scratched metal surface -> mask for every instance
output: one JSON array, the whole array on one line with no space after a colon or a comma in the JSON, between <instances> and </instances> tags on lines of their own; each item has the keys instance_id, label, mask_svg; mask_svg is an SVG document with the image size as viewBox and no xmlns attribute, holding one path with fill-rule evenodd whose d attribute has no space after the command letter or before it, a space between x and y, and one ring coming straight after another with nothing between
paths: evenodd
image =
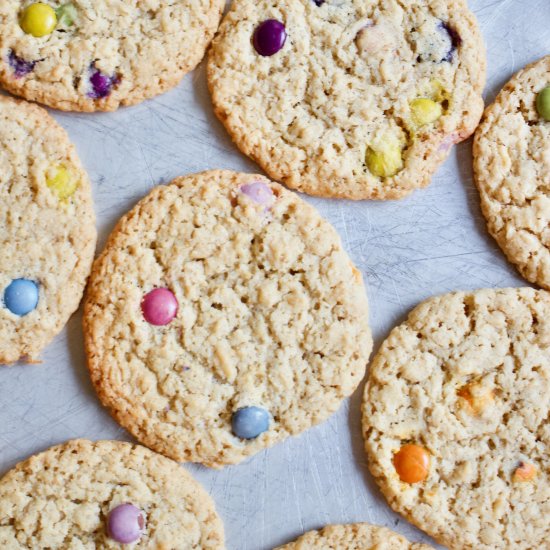
<instances>
[{"instance_id":1,"label":"scratched metal surface","mask_svg":"<svg viewBox=\"0 0 550 550\"><path fill-rule=\"evenodd\" d=\"M413 306L430 295L454 290L525 284L487 235L471 176L471 142L467 142L454 150L429 187L400 202L358 203L307 198L336 226L350 255L365 276L371 307L371 321L377 347L392 326L402 320ZM367 472L360 429L360 388L329 421L250 459L241 465L214 472L195 465L185 465L204 485L215 500L226 527L227 547L233 550L267 550L292 539L304 531L331 523L367 521L392 527L412 539L430 540L389 509ZM177 89L139 106L110 114L85 115L53 113L69 132L92 179L102 246L115 221L151 188L176 176L211 168L227 168L252 172L259 169L238 152L212 113L203 65L186 77ZM84 363L79 313L71 319L66 329L44 352L42 365L0 368L0 473L28 455L64 440L77 437L131 439L100 406L90 386ZM512 74L526 64L550 52L550 0L470 0L470 5L478 16L488 48L488 82L486 97L490 101Z\"/></svg>"}]
</instances>

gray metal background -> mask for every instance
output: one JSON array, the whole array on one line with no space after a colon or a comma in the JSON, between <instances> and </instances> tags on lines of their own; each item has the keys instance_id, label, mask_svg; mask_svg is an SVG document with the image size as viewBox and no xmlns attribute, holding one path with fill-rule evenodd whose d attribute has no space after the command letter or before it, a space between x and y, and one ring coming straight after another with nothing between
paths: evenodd
<instances>
[{"instance_id":1,"label":"gray metal background","mask_svg":"<svg viewBox=\"0 0 550 550\"><path fill-rule=\"evenodd\" d=\"M461 289L525 285L486 233L471 175L471 142L456 147L445 165L440 168L430 187L401 201L381 203L321 200L307 197L340 232L345 247L364 276L370 300L371 322L377 347L393 325L402 321L413 306L430 295ZM306 530L332 523L367 521L388 526L415 540L430 540L390 511L367 472L360 426L360 390L327 422L256 456L241 465L215 472L196 465L185 465L203 484L214 499L225 524L229 550L266 550L291 540ZM173 91L138 106L110 114L52 114L68 130L92 179L100 233L100 248L117 219L154 186L180 175L216 167L255 172L260 169L240 154L212 112L203 63ZM61 335L45 351L42 365L22 365L0 369L0 474L28 455L73 437L131 439L101 407L92 390L85 367L81 329L81 313L74 315ZM488 72L487 101L492 101L502 85L522 66L550 52L550 0L469 0L478 17L488 49Z\"/></svg>"}]
</instances>

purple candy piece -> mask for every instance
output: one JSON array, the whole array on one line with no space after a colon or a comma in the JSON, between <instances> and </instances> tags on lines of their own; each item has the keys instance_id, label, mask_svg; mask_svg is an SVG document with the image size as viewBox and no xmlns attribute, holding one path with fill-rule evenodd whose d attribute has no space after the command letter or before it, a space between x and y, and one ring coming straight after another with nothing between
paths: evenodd
<instances>
[{"instance_id":1,"label":"purple candy piece","mask_svg":"<svg viewBox=\"0 0 550 550\"><path fill-rule=\"evenodd\" d=\"M140 509L129 503L125 503L116 507L109 512L107 523L107 529L109 537L118 542L126 544L139 540L143 533L145 525L145 519L143 513Z\"/></svg>"},{"instance_id":2,"label":"purple candy piece","mask_svg":"<svg viewBox=\"0 0 550 550\"><path fill-rule=\"evenodd\" d=\"M91 69L91 74L89 79L92 89L88 94L88 98L97 99L107 97L111 92L112 87L119 82L118 76L109 76L92 66Z\"/></svg>"},{"instance_id":3,"label":"purple candy piece","mask_svg":"<svg viewBox=\"0 0 550 550\"><path fill-rule=\"evenodd\" d=\"M452 61L454 53L458 47L462 44L462 40L460 36L456 30L451 27L445 22L441 21L438 26L438 30L447 34L451 41L451 48L444 57L443 57L441 61L450 62Z\"/></svg>"},{"instance_id":4,"label":"purple candy piece","mask_svg":"<svg viewBox=\"0 0 550 550\"><path fill-rule=\"evenodd\" d=\"M240 187L240 191L247 196L256 203L260 205L269 206L274 202L275 198L273 192L269 186L263 182L254 182L252 183L243 185Z\"/></svg>"},{"instance_id":5,"label":"purple candy piece","mask_svg":"<svg viewBox=\"0 0 550 550\"><path fill-rule=\"evenodd\" d=\"M8 62L10 66L14 71L14 75L16 78L20 78L32 72L37 61L27 61L22 58L18 56L10 49L8 56Z\"/></svg>"},{"instance_id":6,"label":"purple candy piece","mask_svg":"<svg viewBox=\"0 0 550 550\"><path fill-rule=\"evenodd\" d=\"M257 52L263 56L271 56L281 50L286 40L286 32L284 24L274 19L268 19L259 24L254 33L253 38L253 44Z\"/></svg>"},{"instance_id":7,"label":"purple candy piece","mask_svg":"<svg viewBox=\"0 0 550 550\"><path fill-rule=\"evenodd\" d=\"M320 7L325 1L326 0L313 0L316 6Z\"/></svg>"}]
</instances>

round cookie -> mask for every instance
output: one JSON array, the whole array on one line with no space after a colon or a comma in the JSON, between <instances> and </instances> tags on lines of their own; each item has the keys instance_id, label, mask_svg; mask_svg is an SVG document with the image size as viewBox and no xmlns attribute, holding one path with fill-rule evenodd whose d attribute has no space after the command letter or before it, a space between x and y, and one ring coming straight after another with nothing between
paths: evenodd
<instances>
[{"instance_id":1,"label":"round cookie","mask_svg":"<svg viewBox=\"0 0 550 550\"><path fill-rule=\"evenodd\" d=\"M11 549L36 548L60 549L65 548L87 548L120 549L122 543L132 543L132 549L174 548L183 549L223 550L224 546L223 527L210 497L185 469L174 462L143 447L117 441L101 441L73 440L36 455L18 464L0 480L0 546Z\"/></svg>"},{"instance_id":2,"label":"round cookie","mask_svg":"<svg viewBox=\"0 0 550 550\"><path fill-rule=\"evenodd\" d=\"M452 144L467 138L478 124L483 108L481 94L485 80L485 49L476 21L464 0L419 0L404 2L397 0L283 0L275 4L266 0L235 0L209 52L208 81L216 113L240 149L260 164L270 176L297 190L315 195L356 199L393 199L403 197L415 189L428 185L432 175L447 156Z\"/></svg>"},{"instance_id":3,"label":"round cookie","mask_svg":"<svg viewBox=\"0 0 550 550\"><path fill-rule=\"evenodd\" d=\"M178 84L182 77L199 63L218 25L224 4L223 0L202 0L195 2L188 0L96 0L92 2L85 0L46 0L42 2L6 0L0 4L0 82L4 88L29 100L37 101L58 109L74 111L112 111L122 106L135 104L164 92Z\"/></svg>"},{"instance_id":4,"label":"round cookie","mask_svg":"<svg viewBox=\"0 0 550 550\"><path fill-rule=\"evenodd\" d=\"M84 328L89 370L99 396L117 420L144 444L179 461L192 461L215 467L232 464L326 419L357 387L363 376L372 344L368 322L368 303L360 274L342 248L337 232L310 206L293 193L263 177L226 171L211 171L174 180L170 185L156 188L119 222L93 269L85 305Z\"/></svg>"},{"instance_id":5,"label":"round cookie","mask_svg":"<svg viewBox=\"0 0 550 550\"><path fill-rule=\"evenodd\" d=\"M429 299L411 312L407 320L391 332L371 364L363 404L363 425L370 470L392 508L451 549L493 550L506 549L523 550L546 547L550 536L550 473L548 469L550 438L548 419L550 404L550 293L526 288L453 293Z\"/></svg>"},{"instance_id":6,"label":"round cookie","mask_svg":"<svg viewBox=\"0 0 550 550\"><path fill-rule=\"evenodd\" d=\"M0 251L0 364L11 363L23 358L32 362L38 360L41 351L55 335L59 333L79 304L92 263L96 241L95 219L89 180L65 131L42 109L34 105L0 96Z\"/></svg>"},{"instance_id":7,"label":"round cookie","mask_svg":"<svg viewBox=\"0 0 550 550\"><path fill-rule=\"evenodd\" d=\"M410 543L402 536L384 527L376 526L365 523L337 525L329 525L318 531L310 531L301 536L294 542L282 546L277 550L383 550L431 550L430 546L420 543Z\"/></svg>"},{"instance_id":8,"label":"round cookie","mask_svg":"<svg viewBox=\"0 0 550 550\"><path fill-rule=\"evenodd\" d=\"M535 283L544 288L550 289L550 190L548 176L550 172L550 55L525 68L513 77L498 95L494 103L486 110L483 120L476 133L473 150L475 180L480 193L482 210L487 222L488 229L508 258L528 281Z\"/></svg>"}]
</instances>

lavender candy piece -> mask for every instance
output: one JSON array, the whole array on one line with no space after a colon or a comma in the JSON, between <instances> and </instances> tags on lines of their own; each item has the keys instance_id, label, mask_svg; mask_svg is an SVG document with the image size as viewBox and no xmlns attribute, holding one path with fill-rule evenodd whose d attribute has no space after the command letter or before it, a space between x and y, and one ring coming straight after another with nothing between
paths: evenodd
<instances>
[{"instance_id":1,"label":"lavender candy piece","mask_svg":"<svg viewBox=\"0 0 550 550\"><path fill-rule=\"evenodd\" d=\"M119 82L119 78L116 76L109 76L92 66L91 69L91 74L89 79L92 89L87 95L93 99L100 99L106 97L111 93L112 87Z\"/></svg>"},{"instance_id":2,"label":"lavender candy piece","mask_svg":"<svg viewBox=\"0 0 550 550\"><path fill-rule=\"evenodd\" d=\"M259 181L260 182L254 182L240 186L240 192L247 196L254 202L260 205L266 206L266 208L272 205L275 200L275 195L269 186L263 182Z\"/></svg>"},{"instance_id":3,"label":"lavender candy piece","mask_svg":"<svg viewBox=\"0 0 550 550\"><path fill-rule=\"evenodd\" d=\"M28 61L18 56L11 49L8 54L8 62L10 66L13 69L15 78L21 78L32 72L37 62L38 61Z\"/></svg>"},{"instance_id":4,"label":"lavender candy piece","mask_svg":"<svg viewBox=\"0 0 550 550\"><path fill-rule=\"evenodd\" d=\"M125 503L116 507L110 511L107 520L107 530L109 537L117 542L125 544L133 543L140 539L145 528L145 519L142 511L131 503Z\"/></svg>"},{"instance_id":5,"label":"lavender candy piece","mask_svg":"<svg viewBox=\"0 0 550 550\"><path fill-rule=\"evenodd\" d=\"M447 54L440 61L451 62L454 54L457 48L462 44L462 40L460 36L456 30L451 27L445 22L441 21L437 27L440 31L445 33L449 36L451 43L451 47Z\"/></svg>"}]
</instances>

